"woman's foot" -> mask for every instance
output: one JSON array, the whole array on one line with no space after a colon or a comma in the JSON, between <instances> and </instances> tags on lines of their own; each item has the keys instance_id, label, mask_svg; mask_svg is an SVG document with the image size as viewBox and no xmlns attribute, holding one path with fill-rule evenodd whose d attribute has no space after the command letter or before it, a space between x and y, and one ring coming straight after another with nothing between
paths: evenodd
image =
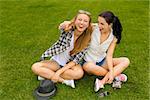
<instances>
[{"instance_id":1,"label":"woman's foot","mask_svg":"<svg viewBox=\"0 0 150 100\"><path fill-rule=\"evenodd\" d=\"M37 79L40 80L45 80L45 78L40 76L39 75Z\"/></svg>"},{"instance_id":2,"label":"woman's foot","mask_svg":"<svg viewBox=\"0 0 150 100\"><path fill-rule=\"evenodd\" d=\"M96 92L100 89L105 87L104 86L101 81L101 79L100 81L97 77L95 81L94 91Z\"/></svg>"},{"instance_id":3,"label":"woman's foot","mask_svg":"<svg viewBox=\"0 0 150 100\"><path fill-rule=\"evenodd\" d=\"M72 87L73 88L75 88L75 85L74 80L64 80L63 84L65 84Z\"/></svg>"},{"instance_id":4,"label":"woman's foot","mask_svg":"<svg viewBox=\"0 0 150 100\"><path fill-rule=\"evenodd\" d=\"M123 74L118 74L120 75L116 76L113 82L112 87L116 89L120 89L122 84L122 82L126 82L127 80L127 75Z\"/></svg>"},{"instance_id":5,"label":"woman's foot","mask_svg":"<svg viewBox=\"0 0 150 100\"><path fill-rule=\"evenodd\" d=\"M119 74L119 75L115 77L116 82L117 81L126 82L127 80L127 75L123 74Z\"/></svg>"}]
</instances>

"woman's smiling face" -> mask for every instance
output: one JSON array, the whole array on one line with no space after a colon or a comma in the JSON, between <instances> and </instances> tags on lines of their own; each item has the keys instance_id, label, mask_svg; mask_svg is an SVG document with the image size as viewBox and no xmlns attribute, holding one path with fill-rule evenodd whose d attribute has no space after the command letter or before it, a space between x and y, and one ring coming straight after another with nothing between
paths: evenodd
<instances>
[{"instance_id":1,"label":"woman's smiling face","mask_svg":"<svg viewBox=\"0 0 150 100\"><path fill-rule=\"evenodd\" d=\"M90 20L89 16L85 14L78 14L75 20L75 25L78 32L82 32L85 31L88 26L89 26Z\"/></svg>"},{"instance_id":2,"label":"woman's smiling face","mask_svg":"<svg viewBox=\"0 0 150 100\"><path fill-rule=\"evenodd\" d=\"M109 31L110 31L111 27L111 23L110 26L103 17L98 17L98 21L99 29L101 32L101 33L105 33Z\"/></svg>"}]
</instances>

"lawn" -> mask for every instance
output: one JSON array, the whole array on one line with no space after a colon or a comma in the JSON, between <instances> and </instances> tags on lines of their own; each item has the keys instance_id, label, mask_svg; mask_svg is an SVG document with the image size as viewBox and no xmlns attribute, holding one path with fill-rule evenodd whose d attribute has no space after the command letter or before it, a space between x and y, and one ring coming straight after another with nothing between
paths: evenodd
<instances>
[{"instance_id":1,"label":"lawn","mask_svg":"<svg viewBox=\"0 0 150 100\"><path fill-rule=\"evenodd\" d=\"M58 39L59 35L58 25L65 20L70 20L76 13L80 9L89 10L92 14L92 21L97 23L97 15L102 11L106 10L110 10L114 12L120 19L122 23L123 27L122 42L118 45L114 57L127 56L131 61L131 63L127 70L123 72L128 75L128 81L124 84L120 90L113 90L110 85L106 85L105 90L111 91L110 95L104 98L99 98L93 90L93 85L95 76L90 76L86 74L84 76L81 80L76 81L76 88L72 89L69 87L61 84L57 84L58 90L56 96L51 99L56 100L149 100L150 83L149 82L150 77L149 50L150 50L149 45L149 0L0 0L0 100L34 100L33 94L33 90L37 87L39 83L36 79L37 77L32 73L31 69L31 65L39 59L42 53L54 43Z\"/></svg>"}]
</instances>

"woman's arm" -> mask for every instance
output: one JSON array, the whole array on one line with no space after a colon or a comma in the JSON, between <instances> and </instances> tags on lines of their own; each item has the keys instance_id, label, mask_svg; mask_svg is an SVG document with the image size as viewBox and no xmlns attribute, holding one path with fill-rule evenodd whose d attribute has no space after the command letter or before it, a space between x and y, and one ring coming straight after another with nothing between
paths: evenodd
<instances>
[{"instance_id":1,"label":"woman's arm","mask_svg":"<svg viewBox=\"0 0 150 100\"><path fill-rule=\"evenodd\" d=\"M72 61L70 62L60 69L56 71L56 73L52 76L51 80L55 82L59 82L57 81L62 82L65 80L59 76L68 69L74 66L75 66L75 62Z\"/></svg>"},{"instance_id":2,"label":"woman's arm","mask_svg":"<svg viewBox=\"0 0 150 100\"><path fill-rule=\"evenodd\" d=\"M71 22L72 21L65 21L61 23L58 28L59 29L61 30L66 28L67 27L68 27Z\"/></svg>"},{"instance_id":3,"label":"woman's arm","mask_svg":"<svg viewBox=\"0 0 150 100\"><path fill-rule=\"evenodd\" d=\"M114 38L108 49L107 53L106 58L107 63L110 75L108 82L108 83L112 83L112 82L114 78L113 72L114 74L113 69L113 54L116 46L117 40L114 36Z\"/></svg>"},{"instance_id":4,"label":"woman's arm","mask_svg":"<svg viewBox=\"0 0 150 100\"><path fill-rule=\"evenodd\" d=\"M112 60L114 51L116 46L117 39L115 38L114 38L109 47L107 52L106 59L108 66L109 70L112 70L113 68L113 64Z\"/></svg>"},{"instance_id":5,"label":"woman's arm","mask_svg":"<svg viewBox=\"0 0 150 100\"><path fill-rule=\"evenodd\" d=\"M56 72L57 75L60 75L61 74L68 69L76 65L76 63L72 61L70 62L63 67L57 71Z\"/></svg>"},{"instance_id":6,"label":"woman's arm","mask_svg":"<svg viewBox=\"0 0 150 100\"><path fill-rule=\"evenodd\" d=\"M68 27L69 29L72 28L68 26L70 25L71 21L65 21L61 23L58 28L60 30L62 30ZM99 24L97 23L92 23L92 27L97 26Z\"/></svg>"}]
</instances>

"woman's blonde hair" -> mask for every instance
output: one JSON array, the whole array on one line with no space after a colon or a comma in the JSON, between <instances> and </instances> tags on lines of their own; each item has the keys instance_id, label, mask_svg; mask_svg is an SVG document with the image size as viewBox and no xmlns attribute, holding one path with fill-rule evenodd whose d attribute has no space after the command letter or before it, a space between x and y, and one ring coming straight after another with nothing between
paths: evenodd
<instances>
[{"instance_id":1,"label":"woman's blonde hair","mask_svg":"<svg viewBox=\"0 0 150 100\"><path fill-rule=\"evenodd\" d=\"M75 21L78 15L81 14L85 14L90 18L89 22L89 26L87 28L78 38L75 42L73 50L71 51L70 52L71 56L73 53L73 55L79 53L80 52L87 47L91 39L92 30L91 19L91 14L88 12L83 10L79 10L78 14L72 19L70 24L69 25L65 30L65 31L69 31L71 29L69 28L76 29L75 25Z\"/></svg>"}]
</instances>

